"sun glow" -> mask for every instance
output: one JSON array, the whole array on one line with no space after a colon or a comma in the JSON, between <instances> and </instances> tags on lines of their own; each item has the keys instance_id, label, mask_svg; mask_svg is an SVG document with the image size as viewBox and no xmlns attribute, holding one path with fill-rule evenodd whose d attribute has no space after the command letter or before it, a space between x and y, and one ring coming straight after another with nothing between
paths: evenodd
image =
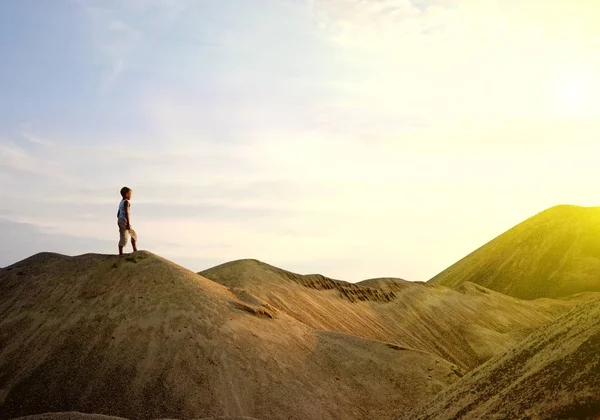
<instances>
[{"instance_id":1,"label":"sun glow","mask_svg":"<svg viewBox=\"0 0 600 420\"><path fill-rule=\"evenodd\" d=\"M554 88L554 110L555 114L569 116L592 116L599 113L600 109L600 102L597 95L599 94L598 83L594 78L584 72L579 71L567 73L559 77Z\"/></svg>"}]
</instances>

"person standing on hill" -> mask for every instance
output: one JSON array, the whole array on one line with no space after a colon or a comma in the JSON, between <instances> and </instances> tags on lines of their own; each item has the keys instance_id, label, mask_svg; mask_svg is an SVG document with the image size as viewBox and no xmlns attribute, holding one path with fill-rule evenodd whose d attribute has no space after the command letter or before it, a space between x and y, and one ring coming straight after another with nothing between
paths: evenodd
<instances>
[{"instance_id":1,"label":"person standing on hill","mask_svg":"<svg viewBox=\"0 0 600 420\"><path fill-rule=\"evenodd\" d=\"M134 253L137 249L137 233L132 229L130 221L130 202L132 194L132 190L127 187L123 187L120 192L122 197L117 214L120 237L118 245L119 251L119 255L123 255L123 250L127 243L129 235L131 237L131 241Z\"/></svg>"}]
</instances>

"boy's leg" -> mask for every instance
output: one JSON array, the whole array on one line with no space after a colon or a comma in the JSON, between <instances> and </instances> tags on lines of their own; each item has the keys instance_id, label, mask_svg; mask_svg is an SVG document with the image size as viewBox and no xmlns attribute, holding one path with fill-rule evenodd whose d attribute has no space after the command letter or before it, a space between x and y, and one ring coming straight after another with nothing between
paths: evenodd
<instances>
[{"instance_id":1,"label":"boy's leg","mask_svg":"<svg viewBox=\"0 0 600 420\"><path fill-rule=\"evenodd\" d=\"M118 245L119 247L119 255L123 255L123 250L127 243L129 234L126 228L124 221L120 218L118 222L120 236L120 240Z\"/></svg>"},{"instance_id":2,"label":"boy's leg","mask_svg":"<svg viewBox=\"0 0 600 420\"><path fill-rule=\"evenodd\" d=\"M134 253L136 250L137 252L137 236L136 232L132 229L130 229L129 228L128 233L131 237L131 241Z\"/></svg>"}]
</instances>

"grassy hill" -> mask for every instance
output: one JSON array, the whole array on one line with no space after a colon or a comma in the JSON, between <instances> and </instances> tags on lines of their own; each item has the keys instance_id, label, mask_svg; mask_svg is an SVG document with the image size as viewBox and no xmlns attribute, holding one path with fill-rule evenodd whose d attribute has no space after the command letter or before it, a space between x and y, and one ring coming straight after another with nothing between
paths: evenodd
<instances>
[{"instance_id":1,"label":"grassy hill","mask_svg":"<svg viewBox=\"0 0 600 420\"><path fill-rule=\"evenodd\" d=\"M526 220L484 245L434 277L428 282L454 288L465 282L472 282L504 294L524 299L534 299L542 297L558 298L583 292L600 291L600 207L581 207L566 205L561 205L542 212Z\"/></svg>"}]
</instances>

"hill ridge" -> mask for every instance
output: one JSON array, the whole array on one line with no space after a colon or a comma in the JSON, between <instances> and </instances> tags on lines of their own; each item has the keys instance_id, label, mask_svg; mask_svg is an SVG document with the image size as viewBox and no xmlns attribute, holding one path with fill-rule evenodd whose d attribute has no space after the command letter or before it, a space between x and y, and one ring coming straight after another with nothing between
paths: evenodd
<instances>
[{"instance_id":1,"label":"hill ridge","mask_svg":"<svg viewBox=\"0 0 600 420\"><path fill-rule=\"evenodd\" d=\"M380 290L376 288L363 286L341 280L333 279L321 274L298 274L269 264L255 259L241 259L226 263L198 272L199 274L212 279L217 282L223 281L221 276L217 276L214 274L229 269L238 270L248 264L253 264L264 270L272 272L281 278L301 285L305 287L317 290L337 290L343 297L351 302L368 301L383 303L387 303L392 301L397 297L393 291ZM229 278L228 281L220 283L234 286L238 283Z\"/></svg>"},{"instance_id":2,"label":"hill ridge","mask_svg":"<svg viewBox=\"0 0 600 420\"><path fill-rule=\"evenodd\" d=\"M534 299L542 297L559 298L578 293L600 291L600 278L596 273L600 271L600 206L587 207L561 204L542 211L509 229L467 255L429 280L427 284L438 284L450 287L457 287L461 282L469 281L505 294L524 299Z\"/></svg>"},{"instance_id":3,"label":"hill ridge","mask_svg":"<svg viewBox=\"0 0 600 420\"><path fill-rule=\"evenodd\" d=\"M258 297L281 313L285 313L306 325L317 330L337 331L374 340L389 341L401 346L423 350L437 355L467 370L473 368L529 333L531 329L551 320L575 304L579 300L528 302L470 283L456 290L440 285L397 281L376 283L379 293L394 297L390 301L379 299L363 300L346 295L335 286L347 287L345 282L333 280L321 275L300 275L262 263L246 260L239 263L224 264L199 272L205 277L236 290L245 290Z\"/></svg>"}]
</instances>

